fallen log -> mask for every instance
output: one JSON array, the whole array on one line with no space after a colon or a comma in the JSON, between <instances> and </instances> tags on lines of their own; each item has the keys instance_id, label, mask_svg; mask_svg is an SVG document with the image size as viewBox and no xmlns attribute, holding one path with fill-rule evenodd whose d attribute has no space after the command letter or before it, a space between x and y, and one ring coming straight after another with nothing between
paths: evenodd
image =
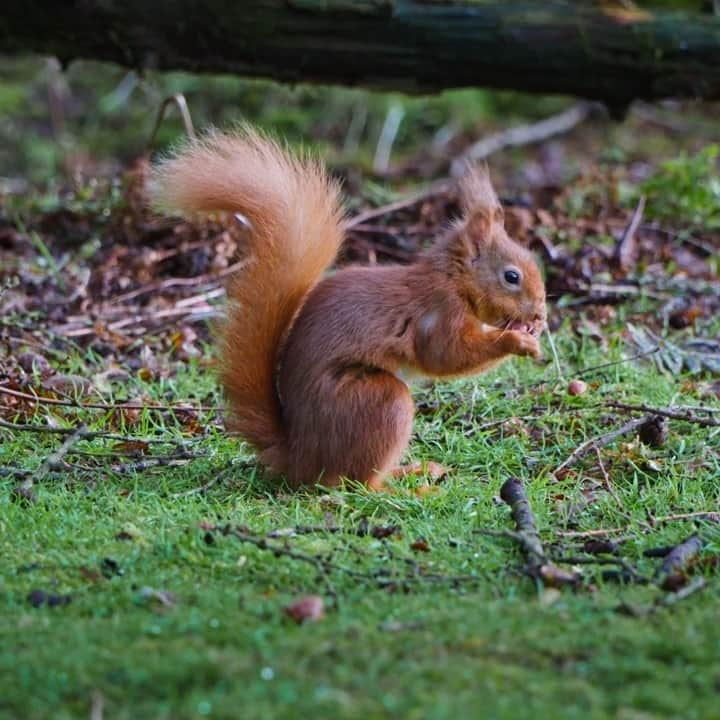
<instances>
[{"instance_id":1,"label":"fallen log","mask_svg":"<svg viewBox=\"0 0 720 720\"><path fill-rule=\"evenodd\" d=\"M311 81L427 93L462 86L501 88L540 93L564 93L602 101L620 109L632 100L674 96L720 99L720 19L711 14L643 9L631 4L553 0L499 2L487 0L250 0L235 3L224 0L161 0L151 3L141 0L23 0L5 0L0 27L0 53L56 55L64 64L79 58L109 61L133 68L223 73L272 78L288 82Z\"/></svg>"}]
</instances>

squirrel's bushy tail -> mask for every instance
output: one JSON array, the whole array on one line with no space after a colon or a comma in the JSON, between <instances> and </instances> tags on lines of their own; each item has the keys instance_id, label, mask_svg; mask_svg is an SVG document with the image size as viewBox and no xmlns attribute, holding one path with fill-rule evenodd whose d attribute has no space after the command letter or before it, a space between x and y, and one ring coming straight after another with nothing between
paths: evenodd
<instances>
[{"instance_id":1,"label":"squirrel's bushy tail","mask_svg":"<svg viewBox=\"0 0 720 720\"><path fill-rule=\"evenodd\" d=\"M335 257L343 236L338 184L329 179L320 162L290 152L275 141L247 127L231 133L213 132L184 146L176 155L160 162L154 169L151 185L155 207L187 215L198 212L223 211L242 213L251 225L248 261L231 282L228 289L230 304L221 350L222 379L232 414L232 427L258 451L261 460L278 472L286 471L286 438L275 380L279 347L304 298Z\"/></svg>"}]
</instances>

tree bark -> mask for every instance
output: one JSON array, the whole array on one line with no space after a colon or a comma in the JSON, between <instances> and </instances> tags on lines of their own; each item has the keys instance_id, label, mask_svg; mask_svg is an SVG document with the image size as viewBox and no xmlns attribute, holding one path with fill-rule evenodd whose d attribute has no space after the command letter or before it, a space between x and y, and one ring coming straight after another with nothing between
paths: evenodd
<instances>
[{"instance_id":1,"label":"tree bark","mask_svg":"<svg viewBox=\"0 0 720 720\"><path fill-rule=\"evenodd\" d=\"M63 64L77 58L104 60L140 69L180 70L262 76L290 82L311 81L429 93L452 87L477 86L580 96L622 106L635 98L688 97L720 99L720 18L707 14L632 9L606 0L510 0L506 2L483 0L26 0L5 0L0 23L0 52L17 54L33 52L58 56Z\"/></svg>"}]
</instances>

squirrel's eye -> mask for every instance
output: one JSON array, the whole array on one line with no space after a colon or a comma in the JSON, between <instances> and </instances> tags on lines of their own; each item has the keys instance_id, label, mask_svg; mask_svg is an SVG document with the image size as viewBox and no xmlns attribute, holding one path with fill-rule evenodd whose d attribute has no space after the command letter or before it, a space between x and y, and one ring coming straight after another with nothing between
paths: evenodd
<instances>
[{"instance_id":1,"label":"squirrel's eye","mask_svg":"<svg viewBox=\"0 0 720 720\"><path fill-rule=\"evenodd\" d=\"M514 285L518 285L520 282L520 273L515 270L506 270L504 273L504 280L509 284Z\"/></svg>"}]
</instances>

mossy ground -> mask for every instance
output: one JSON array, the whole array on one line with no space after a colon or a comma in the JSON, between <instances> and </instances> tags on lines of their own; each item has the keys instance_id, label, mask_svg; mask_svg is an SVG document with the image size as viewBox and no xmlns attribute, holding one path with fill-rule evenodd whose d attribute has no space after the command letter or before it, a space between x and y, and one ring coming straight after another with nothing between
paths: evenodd
<instances>
[{"instance_id":1,"label":"mossy ground","mask_svg":"<svg viewBox=\"0 0 720 720\"><path fill-rule=\"evenodd\" d=\"M102 703L106 718L378 718L388 717L720 718L720 627L717 622L718 582L712 574L704 591L642 618L618 613L618 603L649 604L662 593L656 588L602 582L599 568L583 567L586 581L580 589L542 590L519 572L523 558L510 540L479 535L476 530L511 528L508 509L496 499L501 482L512 474L524 479L544 540L566 554L579 552L560 530L624 527L622 555L648 575L659 562L642 557L645 548L678 543L694 530L690 521L651 526L648 518L718 508L720 467L717 430L673 422L668 444L653 451L623 438L601 451L616 497L598 487L597 459L592 455L560 482L549 474L580 442L625 421L601 405L605 399L640 401L658 406L698 404L696 379L659 375L651 363L621 362L589 374L590 391L576 399L566 395L566 380L583 368L622 358L626 350L617 339L605 353L591 341L578 339L566 324L555 337L564 378L558 379L555 367L517 360L480 379L418 389L419 417L410 457L445 462L452 470L437 492L418 497L413 480L399 481L396 494L371 494L356 490L293 493L266 480L241 445L217 432L189 441L197 458L182 466L116 474L99 457L97 474L43 478L36 484L37 503L10 502L11 479L3 479L1 528L0 716L10 718L82 718ZM364 571L403 574L410 561L444 577L476 575L477 582L425 581L387 588L337 572L328 577L339 601L336 608L315 567L204 529L225 522L260 533L302 525L335 525L343 531L294 536L273 540L307 555L333 553L333 562ZM53 436L2 432L0 464L35 469L60 441ZM191 400L218 396L213 376L192 364L154 394ZM147 411L126 431L135 436L182 441L181 427L167 414ZM295 625L282 609L302 594L324 594L328 612L321 622ZM26 598L35 589L73 597L67 606L33 608ZM401 531L383 540L354 532L365 519L372 525L398 525ZM720 535L712 524L701 525L709 555L719 551ZM102 411L78 411L90 428L108 427ZM101 454L104 440L78 442L76 449ZM75 357L73 367L91 368L93 359ZM220 479L203 494L192 491L216 476ZM173 595L167 606L147 588ZM482 430L494 420L527 418ZM38 414L37 423L53 420L49 409ZM410 549L422 537L430 552ZM150 395L154 387L136 380Z\"/></svg>"}]
</instances>

